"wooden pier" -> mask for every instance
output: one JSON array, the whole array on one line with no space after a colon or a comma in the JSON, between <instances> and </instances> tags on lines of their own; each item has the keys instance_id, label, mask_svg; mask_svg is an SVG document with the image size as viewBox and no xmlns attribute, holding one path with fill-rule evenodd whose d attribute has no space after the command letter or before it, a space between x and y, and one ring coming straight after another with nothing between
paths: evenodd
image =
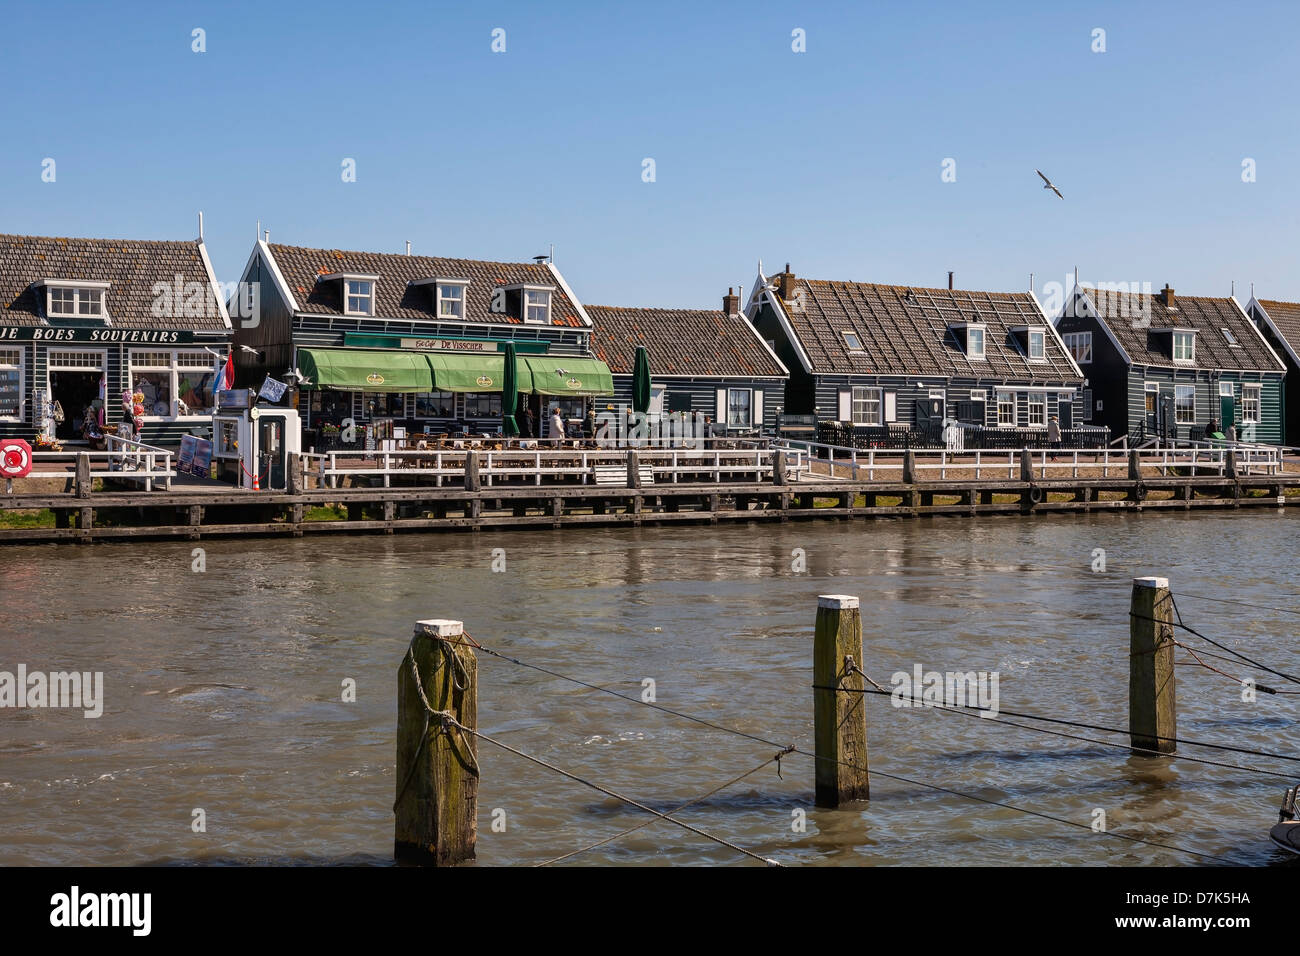
<instances>
[{"instance_id":1,"label":"wooden pier","mask_svg":"<svg viewBox=\"0 0 1300 956\"><path fill-rule=\"evenodd\" d=\"M1148 475L1100 478L957 479L930 481L792 479L779 467L766 481L676 482L619 488L607 483L485 486L473 477L456 486L306 488L297 492L253 492L221 487L177 487L149 492L129 490L0 496L4 511L51 509L56 526L0 529L0 542L85 541L149 538L196 539L221 536L342 534L474 530L489 528L557 528L576 525L631 525L828 519L950 517L1203 509L1278 508L1299 500L1300 472L1253 475ZM307 520L311 509L335 505L341 516L335 520ZM630 484L642 484L637 469Z\"/></svg>"}]
</instances>

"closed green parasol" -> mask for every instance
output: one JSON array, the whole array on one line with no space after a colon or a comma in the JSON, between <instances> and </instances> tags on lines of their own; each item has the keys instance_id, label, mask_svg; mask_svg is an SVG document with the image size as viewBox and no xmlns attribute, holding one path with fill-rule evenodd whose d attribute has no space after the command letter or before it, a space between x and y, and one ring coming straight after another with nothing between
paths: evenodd
<instances>
[{"instance_id":1,"label":"closed green parasol","mask_svg":"<svg viewBox=\"0 0 1300 956\"><path fill-rule=\"evenodd\" d=\"M519 428L515 416L518 400L518 373L515 348L514 343L506 343L504 347L504 369L502 389L503 432L505 436L519 436Z\"/></svg>"},{"instance_id":2,"label":"closed green parasol","mask_svg":"<svg viewBox=\"0 0 1300 956\"><path fill-rule=\"evenodd\" d=\"M636 350L632 388L633 408L638 413L648 413L650 407L651 391L651 382L649 356L647 348L639 345Z\"/></svg>"}]
</instances>

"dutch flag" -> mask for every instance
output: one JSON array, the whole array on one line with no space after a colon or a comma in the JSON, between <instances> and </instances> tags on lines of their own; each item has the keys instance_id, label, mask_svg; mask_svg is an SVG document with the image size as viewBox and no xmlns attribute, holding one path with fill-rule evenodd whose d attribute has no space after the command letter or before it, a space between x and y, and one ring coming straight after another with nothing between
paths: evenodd
<instances>
[{"instance_id":1,"label":"dutch flag","mask_svg":"<svg viewBox=\"0 0 1300 956\"><path fill-rule=\"evenodd\" d=\"M228 353L223 362L219 354L214 369L215 378L213 388L213 392L231 389L233 382L233 353Z\"/></svg>"}]
</instances>

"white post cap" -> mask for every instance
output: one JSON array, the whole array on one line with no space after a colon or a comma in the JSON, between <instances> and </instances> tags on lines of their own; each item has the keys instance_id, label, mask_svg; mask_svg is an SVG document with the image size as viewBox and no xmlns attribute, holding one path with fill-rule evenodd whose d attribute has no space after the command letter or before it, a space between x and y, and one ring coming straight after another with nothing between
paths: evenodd
<instances>
[{"instance_id":1,"label":"white post cap","mask_svg":"<svg viewBox=\"0 0 1300 956\"><path fill-rule=\"evenodd\" d=\"M1160 589L1169 589L1169 579L1165 577L1149 576L1145 577L1134 578L1133 583L1135 587L1140 587Z\"/></svg>"},{"instance_id":2,"label":"white post cap","mask_svg":"<svg viewBox=\"0 0 1300 956\"><path fill-rule=\"evenodd\" d=\"M836 610L859 609L859 599L857 596L843 595L819 595L818 600L818 607L827 609Z\"/></svg>"},{"instance_id":3,"label":"white post cap","mask_svg":"<svg viewBox=\"0 0 1300 956\"><path fill-rule=\"evenodd\" d=\"M458 620L438 619L416 621L416 633L424 636L445 638L462 636L463 632L463 622Z\"/></svg>"}]
</instances>

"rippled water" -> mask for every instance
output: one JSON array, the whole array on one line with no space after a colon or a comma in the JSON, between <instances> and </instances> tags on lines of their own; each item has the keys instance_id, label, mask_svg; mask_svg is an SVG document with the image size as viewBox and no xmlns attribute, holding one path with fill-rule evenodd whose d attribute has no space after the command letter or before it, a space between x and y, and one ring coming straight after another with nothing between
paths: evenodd
<instances>
[{"instance_id":1,"label":"rippled water","mask_svg":"<svg viewBox=\"0 0 1300 956\"><path fill-rule=\"evenodd\" d=\"M1002 708L1126 727L1129 579L1152 572L1170 576L1186 622L1282 670L1297 670L1294 615L1192 599L1198 595L1293 608L1297 592L1296 513L1266 513L859 522L205 542L207 572L191 572L191 543L0 548L5 621L0 670L103 670L107 702L97 721L68 710L0 710L0 864L199 862L391 862L397 667L417 618L458 617L478 641L516 657L635 696L652 677L660 704L764 737L812 749L811 630L820 592L861 596L868 672L884 683L896 669L999 671ZM1155 759L935 711L898 709L868 698L873 799L845 811L812 807L812 760L794 755L679 814L690 823L786 864L1193 864L1195 859L886 778L885 772L1090 824L1101 807L1111 829L1259 865L1284 859L1266 840L1286 780L1175 759ZM480 654L480 730L665 811L755 767L774 750ZM478 863L537 864L642 822L645 815L482 742ZM1179 667L1179 736L1288 752L1298 696L1242 703L1237 685L1197 667ZM746 863L731 850L660 822L574 859L585 864ZM1291 773L1293 765L1184 748L1184 753ZM1093 548L1106 549L1107 574L1090 571ZM491 572L492 549L505 548L507 572ZM193 808L205 810L207 832L191 832ZM791 571L793 549L806 550L807 572ZM340 700L344 679L356 679L356 703ZM806 810L806 833L793 831L794 810ZM506 831L492 830L495 808L505 810Z\"/></svg>"}]
</instances>

